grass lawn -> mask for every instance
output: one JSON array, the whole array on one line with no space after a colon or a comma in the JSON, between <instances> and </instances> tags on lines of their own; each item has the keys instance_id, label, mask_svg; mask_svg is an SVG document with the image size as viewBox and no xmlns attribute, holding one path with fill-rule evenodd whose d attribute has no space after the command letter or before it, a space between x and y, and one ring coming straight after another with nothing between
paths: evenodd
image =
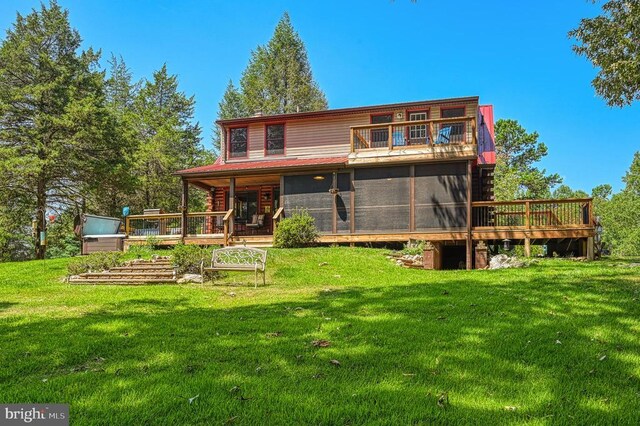
<instances>
[{"instance_id":1,"label":"grass lawn","mask_svg":"<svg viewBox=\"0 0 640 426\"><path fill-rule=\"evenodd\" d=\"M61 282L67 259L0 264L0 403L33 402L71 403L71 424L239 424L586 424L640 424L640 269L624 259L587 263L550 259L523 270L431 272L398 268L378 250L355 248L318 248L302 250L269 250L267 286L254 289L252 273L227 276L224 283L137 287L99 286L69 286ZM329 347L314 347L315 340L329 340Z\"/></svg>"}]
</instances>

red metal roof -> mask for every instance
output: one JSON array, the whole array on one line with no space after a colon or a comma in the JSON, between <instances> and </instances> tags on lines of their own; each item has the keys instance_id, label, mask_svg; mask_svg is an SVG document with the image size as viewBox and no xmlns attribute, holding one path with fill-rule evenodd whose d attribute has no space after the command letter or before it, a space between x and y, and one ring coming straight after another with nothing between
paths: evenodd
<instances>
[{"instance_id":1,"label":"red metal roof","mask_svg":"<svg viewBox=\"0 0 640 426\"><path fill-rule=\"evenodd\" d=\"M218 159L215 163L208 165L189 169L181 170L175 173L180 175L187 174L199 174L240 171L263 171L267 169L296 168L302 168L312 166L335 165L346 165L348 160L347 157L321 157L323 158L291 159L268 160L254 161L250 161L223 163Z\"/></svg>"}]
</instances>

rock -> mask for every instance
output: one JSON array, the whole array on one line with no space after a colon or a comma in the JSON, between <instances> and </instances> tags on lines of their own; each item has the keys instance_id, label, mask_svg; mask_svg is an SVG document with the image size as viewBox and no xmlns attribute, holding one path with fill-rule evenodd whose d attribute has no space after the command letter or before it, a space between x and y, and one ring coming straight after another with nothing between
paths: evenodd
<instances>
[{"instance_id":1,"label":"rock","mask_svg":"<svg viewBox=\"0 0 640 426\"><path fill-rule=\"evenodd\" d=\"M178 284L193 283L202 283L202 275L196 274L184 274L182 278L178 279L177 282Z\"/></svg>"},{"instance_id":2,"label":"rock","mask_svg":"<svg viewBox=\"0 0 640 426\"><path fill-rule=\"evenodd\" d=\"M521 268L527 265L522 261L515 257L511 257L507 255L503 254L499 254L491 257L489 265L489 269Z\"/></svg>"}]
</instances>

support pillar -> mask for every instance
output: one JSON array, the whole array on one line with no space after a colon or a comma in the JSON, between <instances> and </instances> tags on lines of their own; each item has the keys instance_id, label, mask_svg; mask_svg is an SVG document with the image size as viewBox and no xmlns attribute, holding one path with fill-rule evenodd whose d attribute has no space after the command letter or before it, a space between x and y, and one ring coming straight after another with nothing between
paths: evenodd
<instances>
[{"instance_id":1,"label":"support pillar","mask_svg":"<svg viewBox=\"0 0 640 426\"><path fill-rule=\"evenodd\" d=\"M424 246L423 259L423 268L431 270L438 270L442 269L442 254L440 243L434 243L427 241Z\"/></svg>"},{"instance_id":2,"label":"support pillar","mask_svg":"<svg viewBox=\"0 0 640 426\"><path fill-rule=\"evenodd\" d=\"M236 178L230 178L229 191L228 195L229 195L228 203L229 209L235 209L235 194ZM234 212L229 218L229 232L232 236L235 234L234 219L236 212Z\"/></svg>"},{"instance_id":3,"label":"support pillar","mask_svg":"<svg viewBox=\"0 0 640 426\"><path fill-rule=\"evenodd\" d=\"M466 269L471 270L473 265L473 261L472 257L473 253L472 226L472 163L469 159L467 162L467 189L466 193L467 201L467 225L466 248Z\"/></svg>"},{"instance_id":4,"label":"support pillar","mask_svg":"<svg viewBox=\"0 0 640 426\"><path fill-rule=\"evenodd\" d=\"M588 237L587 240L587 259L591 261L595 259L594 250L594 237Z\"/></svg>"},{"instance_id":5,"label":"support pillar","mask_svg":"<svg viewBox=\"0 0 640 426\"><path fill-rule=\"evenodd\" d=\"M189 188L188 181L183 178L182 181L182 189L181 212L181 236L183 241L187 237L188 231L188 211L189 193L188 195Z\"/></svg>"},{"instance_id":6,"label":"support pillar","mask_svg":"<svg viewBox=\"0 0 640 426\"><path fill-rule=\"evenodd\" d=\"M486 269L489 263L488 260L488 248L484 241L481 240L475 247L475 269Z\"/></svg>"},{"instance_id":7,"label":"support pillar","mask_svg":"<svg viewBox=\"0 0 640 426\"><path fill-rule=\"evenodd\" d=\"M529 237L525 237L524 242L524 253L525 257L531 257L531 252L530 239Z\"/></svg>"}]
</instances>

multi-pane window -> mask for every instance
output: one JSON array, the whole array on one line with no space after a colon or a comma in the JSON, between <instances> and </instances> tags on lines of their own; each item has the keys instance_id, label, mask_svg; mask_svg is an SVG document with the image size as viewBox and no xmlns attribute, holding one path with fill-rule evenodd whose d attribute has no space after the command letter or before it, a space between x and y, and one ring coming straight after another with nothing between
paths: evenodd
<instances>
[{"instance_id":1,"label":"multi-pane window","mask_svg":"<svg viewBox=\"0 0 640 426\"><path fill-rule=\"evenodd\" d=\"M247 157L247 146L248 130L245 126L241 128L236 128L230 129L229 149L228 158L243 157Z\"/></svg>"},{"instance_id":2,"label":"multi-pane window","mask_svg":"<svg viewBox=\"0 0 640 426\"><path fill-rule=\"evenodd\" d=\"M412 143L425 143L427 136L427 128L426 124L419 125L409 126L409 138ZM423 121L427 120L427 112L410 112L409 115L409 121Z\"/></svg>"},{"instance_id":3,"label":"multi-pane window","mask_svg":"<svg viewBox=\"0 0 640 426\"><path fill-rule=\"evenodd\" d=\"M285 128L284 124L277 124L273 125L266 125L266 155L279 155L284 154L285 134Z\"/></svg>"},{"instance_id":4,"label":"multi-pane window","mask_svg":"<svg viewBox=\"0 0 640 426\"><path fill-rule=\"evenodd\" d=\"M464 121L459 123L451 123L443 124L443 127L448 125L451 129L449 138L451 143L459 143L464 142L465 125ZM454 108L441 109L441 117L444 118L465 117L465 107L456 107Z\"/></svg>"},{"instance_id":5,"label":"multi-pane window","mask_svg":"<svg viewBox=\"0 0 640 426\"><path fill-rule=\"evenodd\" d=\"M388 128L382 129L371 129L371 147L382 147L387 146L389 135ZM392 114L386 114L382 115L371 115L371 124L377 124L390 123L394 120Z\"/></svg>"}]
</instances>

